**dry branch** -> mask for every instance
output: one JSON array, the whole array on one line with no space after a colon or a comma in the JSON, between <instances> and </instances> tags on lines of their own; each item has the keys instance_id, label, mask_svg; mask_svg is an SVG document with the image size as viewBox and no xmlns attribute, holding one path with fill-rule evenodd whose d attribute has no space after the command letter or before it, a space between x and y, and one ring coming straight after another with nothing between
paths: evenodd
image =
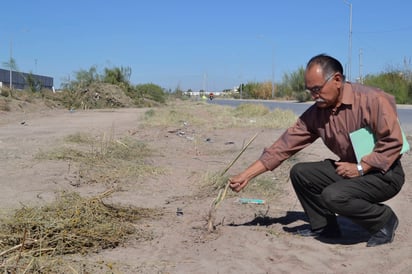
<instances>
[{"instance_id":1,"label":"dry branch","mask_svg":"<svg viewBox=\"0 0 412 274\"><path fill-rule=\"evenodd\" d=\"M214 221L215 217L214 216L217 208L224 199L227 193L228 187L229 189L230 182L228 181L223 189L220 189L217 196L212 203L211 207L208 214L208 221L207 230L210 232L214 230ZM255 139L258 135L258 133L256 133L242 149L234 159L228 165L223 171L220 175L221 177L226 174L226 173L240 157L249 146Z\"/></svg>"}]
</instances>

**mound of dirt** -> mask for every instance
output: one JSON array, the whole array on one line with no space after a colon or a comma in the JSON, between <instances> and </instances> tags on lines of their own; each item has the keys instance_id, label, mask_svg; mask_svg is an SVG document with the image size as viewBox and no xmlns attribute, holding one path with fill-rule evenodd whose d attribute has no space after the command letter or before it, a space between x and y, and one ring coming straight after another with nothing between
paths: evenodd
<instances>
[{"instance_id":1,"label":"mound of dirt","mask_svg":"<svg viewBox=\"0 0 412 274\"><path fill-rule=\"evenodd\" d=\"M10 96L10 92L6 90L0 97L0 112L23 112L28 113L45 111L53 109L60 109L79 108L83 109L106 108L114 108L135 107L133 100L129 97L121 87L115 85L103 83L94 83L86 88L70 92L69 91L52 93L51 91L43 91L40 93L33 93L25 91L15 90L13 92L13 96Z\"/></svg>"},{"instance_id":2,"label":"mound of dirt","mask_svg":"<svg viewBox=\"0 0 412 274\"><path fill-rule=\"evenodd\" d=\"M134 102L130 97L126 95L123 89L118 86L110 84L102 83L94 83L87 88L80 92L81 93L82 101L84 104L84 108L100 108L113 107L115 108L130 107L134 106Z\"/></svg>"}]
</instances>

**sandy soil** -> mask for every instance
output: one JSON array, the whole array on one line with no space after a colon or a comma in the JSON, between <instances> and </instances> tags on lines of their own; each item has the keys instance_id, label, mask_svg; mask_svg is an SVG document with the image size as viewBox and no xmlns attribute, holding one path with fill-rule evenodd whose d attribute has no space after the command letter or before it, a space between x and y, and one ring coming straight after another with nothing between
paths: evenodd
<instances>
[{"instance_id":1,"label":"sandy soil","mask_svg":"<svg viewBox=\"0 0 412 274\"><path fill-rule=\"evenodd\" d=\"M412 273L412 215L411 154L405 154L402 161L407 175L407 180L400 194L388 202L397 214L400 222L393 244L372 248L365 247L369 234L346 219L339 217L343 232L343 238L329 243L319 239L297 237L289 232L308 224L288 180L283 179L291 163L285 163L283 167L267 174L273 181L273 187L278 189L279 195L253 197L232 193L218 208L216 219L216 229L212 234L206 231L206 217L211 203L216 194L212 189L206 196L201 177L208 172L217 172L225 168L247 141L256 133L256 129L205 130L201 128L187 128L184 136L173 133L174 128L155 128L141 130L138 123L145 109L120 109L115 110L86 111L44 110L33 113L13 112L0 112L0 181L1 185L0 206L4 212L18 208L25 204L39 204L53 200L56 191L67 190L76 191L84 195L92 195L103 192L106 188L99 184L75 186L71 182L74 170L69 170L67 162L34 160L37 152L58 146L64 136L85 131L96 135L113 132L116 138L130 136L146 142L157 151L148 161L154 165L166 168L166 174L124 182L123 191L115 193L108 199L112 202L162 209L164 215L144 222L144 227L153 232L153 240L144 241L132 240L120 247L88 255L86 259L96 265L96 272L107 273ZM264 147L270 144L283 131L265 129L260 131L259 136L230 170L228 174L235 174L257 158ZM315 160L332 157L320 142L299 153L298 161ZM265 205L241 204L237 201L239 197L265 199ZM196 134L200 142L194 143L191 134Z\"/></svg>"}]
</instances>

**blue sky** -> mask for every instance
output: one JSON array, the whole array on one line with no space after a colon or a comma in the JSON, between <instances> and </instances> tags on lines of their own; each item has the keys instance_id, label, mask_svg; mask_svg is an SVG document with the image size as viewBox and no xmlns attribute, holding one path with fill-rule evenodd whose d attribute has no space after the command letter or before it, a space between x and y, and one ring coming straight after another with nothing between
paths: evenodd
<instances>
[{"instance_id":1,"label":"blue sky","mask_svg":"<svg viewBox=\"0 0 412 274\"><path fill-rule=\"evenodd\" d=\"M233 87L241 83L271 81L273 72L275 82L280 82L283 75L304 66L309 58L319 53L326 53L336 57L348 68L350 11L349 5L342 0L256 0L252 1L212 0L205 1L185 0L75 0L67 1L45 0L10 0L2 2L0 37L0 65L10 59L10 48L20 71L50 76L54 78L56 89L63 82L73 78L76 71L86 70L95 65L101 73L106 68L123 66L132 68L131 84L153 83L172 91L178 87L184 89L215 91ZM352 43L351 80L357 79L361 69L362 75L378 73L391 68L402 68L405 58L409 61L412 56L412 23L411 19L412 1L406 0L381 1L375 0L348 0L352 5Z\"/></svg>"}]
</instances>

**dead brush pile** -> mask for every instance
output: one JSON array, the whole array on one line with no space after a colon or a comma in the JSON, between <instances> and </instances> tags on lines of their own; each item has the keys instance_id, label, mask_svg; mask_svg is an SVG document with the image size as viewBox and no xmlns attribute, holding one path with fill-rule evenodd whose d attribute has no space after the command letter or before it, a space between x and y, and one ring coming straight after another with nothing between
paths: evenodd
<instances>
[{"instance_id":1,"label":"dead brush pile","mask_svg":"<svg viewBox=\"0 0 412 274\"><path fill-rule=\"evenodd\" d=\"M160 211L152 209L114 206L104 203L103 199L115 191L111 190L91 198L82 198L79 194L63 192L53 203L39 207L24 207L16 211L14 215L6 219L2 220L0 228L0 247L2 251L0 255L0 270L4 273L44 273L55 270L50 264L58 256L68 254L86 254L108 248L114 248L120 245L132 236L140 240L148 240L153 238L150 232L139 229L137 222L144 218L151 218L161 215ZM47 268L44 264L42 270L39 264L39 260L48 263Z\"/></svg>"}]
</instances>

